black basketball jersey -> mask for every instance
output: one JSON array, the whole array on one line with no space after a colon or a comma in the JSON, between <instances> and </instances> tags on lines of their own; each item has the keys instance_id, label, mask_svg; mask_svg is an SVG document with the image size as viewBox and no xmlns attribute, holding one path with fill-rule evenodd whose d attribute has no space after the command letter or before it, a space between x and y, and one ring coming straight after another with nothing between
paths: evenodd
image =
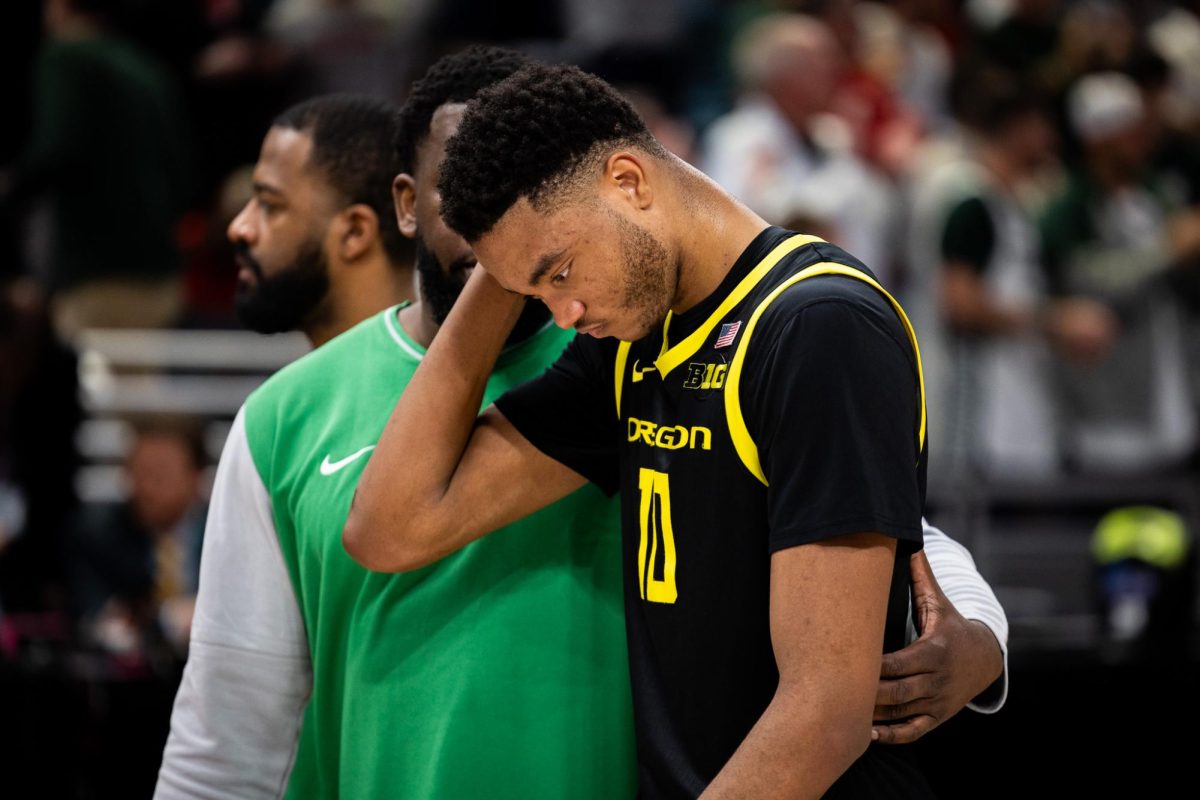
<instances>
[{"instance_id":1,"label":"black basketball jersey","mask_svg":"<svg viewBox=\"0 0 1200 800\"><path fill-rule=\"evenodd\" d=\"M877 531L899 539L886 624L885 650L903 646L908 610L908 556L920 547L924 478L924 400L915 338L902 310L864 267L838 247L773 227L756 238L714 294L681 316L669 316L659 332L633 343L578 337L546 375L502 397L497 406L534 445L610 490L620 485L626 615L638 742L640 796L651 798L695 797L715 777L771 701L778 682L769 629L770 555L777 550L852 532ZM923 781L899 750L872 747L831 790L829 796L924 797Z\"/></svg>"}]
</instances>

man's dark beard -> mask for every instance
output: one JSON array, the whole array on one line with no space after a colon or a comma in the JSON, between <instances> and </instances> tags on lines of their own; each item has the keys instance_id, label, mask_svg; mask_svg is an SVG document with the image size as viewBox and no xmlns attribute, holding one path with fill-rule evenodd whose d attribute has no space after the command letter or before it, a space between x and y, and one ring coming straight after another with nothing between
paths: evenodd
<instances>
[{"instance_id":1,"label":"man's dark beard","mask_svg":"<svg viewBox=\"0 0 1200 800\"><path fill-rule=\"evenodd\" d=\"M420 280L420 291L422 302L428 306L435 322L440 326L445 320L464 287L468 269L475 263L470 257L457 260L448 268L444 268L419 235L415 239L416 267ZM527 339L543 327L550 319L549 309L541 302L527 302L523 311L507 340L510 345Z\"/></svg>"},{"instance_id":2,"label":"man's dark beard","mask_svg":"<svg viewBox=\"0 0 1200 800\"><path fill-rule=\"evenodd\" d=\"M466 270L474 263L473 259L458 259L447 268L443 268L437 258L427 246L419 234L415 239L416 267L420 280L419 284L421 299L429 308L433 319L439 326L443 324L463 288L467 274Z\"/></svg>"},{"instance_id":3,"label":"man's dark beard","mask_svg":"<svg viewBox=\"0 0 1200 800\"><path fill-rule=\"evenodd\" d=\"M285 332L304 328L312 324L321 313L321 305L329 290L329 281L327 260L318 242L308 241L301 249L292 266L268 278L245 244L234 245L240 263L252 269L258 281L252 285L239 283L235 299L235 312L242 324L254 331L265 334Z\"/></svg>"}]
</instances>

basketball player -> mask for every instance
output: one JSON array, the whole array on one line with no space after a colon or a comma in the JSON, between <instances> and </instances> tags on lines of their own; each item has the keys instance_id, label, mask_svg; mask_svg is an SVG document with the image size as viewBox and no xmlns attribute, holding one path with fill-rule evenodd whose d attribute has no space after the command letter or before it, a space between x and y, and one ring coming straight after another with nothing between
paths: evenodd
<instances>
[{"instance_id":1,"label":"basketball player","mask_svg":"<svg viewBox=\"0 0 1200 800\"><path fill-rule=\"evenodd\" d=\"M904 645L911 554L921 547L925 438L924 400L916 342L902 310L857 259L824 241L771 227L702 175L666 152L612 87L574 68L530 66L484 92L470 105L447 149L438 185L443 219L470 243L481 263L398 404L364 474L343 535L348 551L371 569L415 571L591 482L621 496L625 604L638 740L638 792L642 797L927 797L929 786L903 749L868 746L882 653ZM561 327L581 332L549 371L508 393L477 419L490 372L526 296L543 300ZM980 689L1000 674L999 658Z\"/></svg>"}]
</instances>

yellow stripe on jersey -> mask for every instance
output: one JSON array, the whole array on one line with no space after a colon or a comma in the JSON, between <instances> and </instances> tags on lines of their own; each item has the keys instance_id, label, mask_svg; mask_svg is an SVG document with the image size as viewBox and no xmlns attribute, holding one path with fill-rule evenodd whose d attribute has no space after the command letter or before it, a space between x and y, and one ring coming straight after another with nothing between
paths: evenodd
<instances>
[{"instance_id":1,"label":"yellow stripe on jersey","mask_svg":"<svg viewBox=\"0 0 1200 800\"><path fill-rule=\"evenodd\" d=\"M662 378L698 351L721 319L734 307L758 284L783 257L802 245L825 241L815 236L797 234L780 243L757 264L698 329L673 348L668 348L668 336L669 326L673 315L669 311L663 323L661 352L655 362L655 368ZM615 400L618 419L620 418L622 394L627 358L631 343L621 341L614 366Z\"/></svg>"},{"instance_id":2,"label":"yellow stripe on jersey","mask_svg":"<svg viewBox=\"0 0 1200 800\"><path fill-rule=\"evenodd\" d=\"M924 449L926 430L925 388L919 348L915 332L902 307L877 281L856 269L832 262L823 262L811 266L792 276L774 289L756 308L743 331L729 369L724 394L727 422L736 451L748 470L764 485L768 485L768 481L762 469L756 445L745 423L740 406L739 387L742 367L752 334L761 315L780 294L801 280L822 275L838 275L861 280L880 292L893 306L907 333L914 351L919 381L921 410L919 429L919 448Z\"/></svg>"},{"instance_id":3,"label":"yellow stripe on jersey","mask_svg":"<svg viewBox=\"0 0 1200 800\"><path fill-rule=\"evenodd\" d=\"M631 346L630 342L621 341L618 347L614 368L615 394L615 401L617 417L619 421L621 414L621 408L622 392L624 380L625 366L627 362L627 357Z\"/></svg>"},{"instance_id":4,"label":"yellow stripe on jersey","mask_svg":"<svg viewBox=\"0 0 1200 800\"><path fill-rule=\"evenodd\" d=\"M701 348L719 322L748 295L751 290L761 281L782 258L802 245L825 241L817 237L799 234L789 238L778 245L765 257L754 268L721 303L706 321L674 347L668 347L667 333L672 316L669 312L663 324L663 340L662 349L654 364L663 380L675 368L686 361Z\"/></svg>"}]
</instances>

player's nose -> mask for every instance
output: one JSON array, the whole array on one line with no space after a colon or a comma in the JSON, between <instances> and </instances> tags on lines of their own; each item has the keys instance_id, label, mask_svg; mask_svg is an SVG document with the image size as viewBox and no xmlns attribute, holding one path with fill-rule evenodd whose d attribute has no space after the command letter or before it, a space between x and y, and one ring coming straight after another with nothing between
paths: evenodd
<instances>
[{"instance_id":1,"label":"player's nose","mask_svg":"<svg viewBox=\"0 0 1200 800\"><path fill-rule=\"evenodd\" d=\"M583 318L586 310L584 304L578 300L569 300L551 304L550 309L556 325L564 329L574 329Z\"/></svg>"},{"instance_id":2,"label":"player's nose","mask_svg":"<svg viewBox=\"0 0 1200 800\"><path fill-rule=\"evenodd\" d=\"M230 222L226 231L229 241L233 243L244 242L248 244L253 244L253 227L250 222L251 199Z\"/></svg>"}]
</instances>

